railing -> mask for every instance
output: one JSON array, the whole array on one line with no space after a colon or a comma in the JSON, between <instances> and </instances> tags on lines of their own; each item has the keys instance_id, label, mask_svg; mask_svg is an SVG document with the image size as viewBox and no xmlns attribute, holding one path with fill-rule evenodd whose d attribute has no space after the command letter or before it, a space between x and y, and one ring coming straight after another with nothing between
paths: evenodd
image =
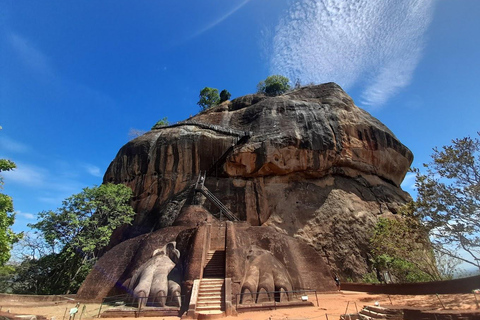
<instances>
[{"instance_id":1,"label":"railing","mask_svg":"<svg viewBox=\"0 0 480 320\"><path fill-rule=\"evenodd\" d=\"M195 184L195 190L200 192L205 195L208 199L214 203L214 204L221 212L225 216L231 221L239 221L239 219L212 193L207 189L204 185L206 174L207 173L200 173Z\"/></svg>"},{"instance_id":2,"label":"railing","mask_svg":"<svg viewBox=\"0 0 480 320\"><path fill-rule=\"evenodd\" d=\"M251 136L253 132L236 130L232 129L223 127L222 126L205 123L193 120L188 120L188 119L183 121L172 124L169 125L156 128L154 129L160 129L176 127L182 126L189 125L197 126L205 129L209 129L223 134L232 135L240 137L247 136Z\"/></svg>"},{"instance_id":3,"label":"railing","mask_svg":"<svg viewBox=\"0 0 480 320\"><path fill-rule=\"evenodd\" d=\"M295 290L291 291L274 291L266 292L244 293L240 293L235 295L236 310L238 310L239 305L247 305L243 300L244 296L248 295L254 298L254 302L247 304L250 306L260 305L265 307L272 306L276 309L278 303L285 303L282 301L278 301L282 295L287 295L288 299L288 303L292 303L296 298L300 303L300 301L304 302L308 301L308 293L316 295L315 296L317 308L319 305L318 298L316 290ZM257 302L262 295L267 295L268 301ZM260 300L264 300L261 297Z\"/></svg>"},{"instance_id":4,"label":"railing","mask_svg":"<svg viewBox=\"0 0 480 320\"><path fill-rule=\"evenodd\" d=\"M202 186L199 190L201 193L205 195L208 199L214 203L221 212L222 213L231 221L239 221L239 219L214 195L204 186Z\"/></svg>"}]
</instances>

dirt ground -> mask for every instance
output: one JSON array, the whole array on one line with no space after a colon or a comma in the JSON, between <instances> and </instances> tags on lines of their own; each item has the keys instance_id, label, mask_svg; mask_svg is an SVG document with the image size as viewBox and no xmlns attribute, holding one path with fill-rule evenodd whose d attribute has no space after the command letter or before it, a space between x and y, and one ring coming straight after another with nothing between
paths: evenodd
<instances>
[{"instance_id":1,"label":"dirt ground","mask_svg":"<svg viewBox=\"0 0 480 320\"><path fill-rule=\"evenodd\" d=\"M430 310L442 310L443 308L451 310L467 310L472 311L480 309L476 302L473 294L420 295L381 295L347 291L337 293L323 294L318 294L319 306L304 307L240 313L236 316L227 317L226 319L237 320L261 320L268 319L272 320L289 319L316 319L337 320L342 313L355 313L365 305L374 305L376 301L382 306L405 306L417 308L426 308ZM1 311L18 314L41 315L49 319L60 320L69 319L68 311L76 305L74 301L49 302L7 301L6 299L0 302ZM98 316L100 304L86 303L81 303L75 320L90 319ZM161 319L168 320L179 319L178 317L161 317ZM316 304L314 295L308 298ZM109 308L102 305L102 310ZM131 318L120 318L126 320Z\"/></svg>"}]
</instances>

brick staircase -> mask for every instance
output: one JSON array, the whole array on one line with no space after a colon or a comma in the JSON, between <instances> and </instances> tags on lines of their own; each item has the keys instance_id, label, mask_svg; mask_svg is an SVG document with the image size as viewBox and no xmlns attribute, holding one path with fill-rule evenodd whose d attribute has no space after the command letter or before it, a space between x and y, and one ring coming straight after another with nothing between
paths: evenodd
<instances>
[{"instance_id":1,"label":"brick staircase","mask_svg":"<svg viewBox=\"0 0 480 320\"><path fill-rule=\"evenodd\" d=\"M399 320L403 319L403 314L402 310L394 309L390 309L378 306L364 306L364 307L359 313L359 315L360 319L365 320L385 319L392 320Z\"/></svg>"},{"instance_id":2,"label":"brick staircase","mask_svg":"<svg viewBox=\"0 0 480 320\"><path fill-rule=\"evenodd\" d=\"M212 316L224 316L224 307L222 302L222 298L224 294L224 278L205 278L201 280L199 288L197 301L196 312L199 316L199 318L205 317L212 318Z\"/></svg>"},{"instance_id":3,"label":"brick staircase","mask_svg":"<svg viewBox=\"0 0 480 320\"><path fill-rule=\"evenodd\" d=\"M207 253L206 262L203 273L203 278L225 278L225 250L212 250Z\"/></svg>"}]
</instances>

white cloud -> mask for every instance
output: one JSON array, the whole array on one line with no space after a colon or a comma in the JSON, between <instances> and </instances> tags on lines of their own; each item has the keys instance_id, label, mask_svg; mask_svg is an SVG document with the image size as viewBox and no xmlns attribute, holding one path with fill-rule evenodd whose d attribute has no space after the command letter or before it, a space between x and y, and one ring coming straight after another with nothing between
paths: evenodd
<instances>
[{"instance_id":1,"label":"white cloud","mask_svg":"<svg viewBox=\"0 0 480 320\"><path fill-rule=\"evenodd\" d=\"M364 86L361 103L368 106L380 106L401 89L410 83L413 73L420 59L423 46L423 37L432 17L434 6L434 0L348 0L306 0L294 2L278 23L272 45L271 73L287 75L293 81L298 78L304 83L314 82L318 83L334 81L346 89L360 83Z\"/></svg>"},{"instance_id":2,"label":"white cloud","mask_svg":"<svg viewBox=\"0 0 480 320\"><path fill-rule=\"evenodd\" d=\"M20 211L16 211L16 215L19 216L23 217L30 220L33 220L37 217L34 214L22 212Z\"/></svg>"},{"instance_id":3,"label":"white cloud","mask_svg":"<svg viewBox=\"0 0 480 320\"><path fill-rule=\"evenodd\" d=\"M250 1L251 0L244 0L239 4L228 12L223 15L217 19L213 21L206 26L197 31L192 35L188 38L188 40L192 39L202 34L216 26L225 20L240 9Z\"/></svg>"},{"instance_id":4,"label":"white cloud","mask_svg":"<svg viewBox=\"0 0 480 320\"><path fill-rule=\"evenodd\" d=\"M34 166L16 162L17 168L7 172L3 172L5 183L14 183L28 186L33 187L38 187L43 185L49 172L46 169Z\"/></svg>"},{"instance_id":5,"label":"white cloud","mask_svg":"<svg viewBox=\"0 0 480 320\"><path fill-rule=\"evenodd\" d=\"M29 150L28 146L5 136L1 136L0 139L0 149L6 151L8 151L16 153L25 153Z\"/></svg>"},{"instance_id":6,"label":"white cloud","mask_svg":"<svg viewBox=\"0 0 480 320\"><path fill-rule=\"evenodd\" d=\"M85 170L91 175L95 177L102 177L102 172L101 172L99 167L93 165L87 164L85 165L84 166Z\"/></svg>"},{"instance_id":7,"label":"white cloud","mask_svg":"<svg viewBox=\"0 0 480 320\"><path fill-rule=\"evenodd\" d=\"M24 63L34 70L44 75L53 76L53 71L47 58L44 54L33 45L30 41L23 37L13 32L10 36L10 43Z\"/></svg>"},{"instance_id":8,"label":"white cloud","mask_svg":"<svg viewBox=\"0 0 480 320\"><path fill-rule=\"evenodd\" d=\"M407 173L402 183L401 184L401 188L404 189L408 189L413 190L415 187L415 179L416 175L417 174L409 172L411 173Z\"/></svg>"}]
</instances>

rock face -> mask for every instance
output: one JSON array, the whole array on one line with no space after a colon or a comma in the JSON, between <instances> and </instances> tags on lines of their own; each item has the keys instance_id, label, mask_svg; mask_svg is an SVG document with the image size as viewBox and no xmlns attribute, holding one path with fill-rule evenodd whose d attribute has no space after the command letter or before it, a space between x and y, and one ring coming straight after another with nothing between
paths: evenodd
<instances>
[{"instance_id":1,"label":"rock face","mask_svg":"<svg viewBox=\"0 0 480 320\"><path fill-rule=\"evenodd\" d=\"M275 97L268 97L261 94L249 95L225 102L180 123L151 131L131 141L122 147L105 174L104 182L121 183L131 187L134 193L133 206L137 214L133 225L117 231L112 239L112 247L126 240L158 230L176 228L185 229L185 211L199 201L206 213L189 215L197 217L205 214L203 221L214 219L207 212L215 214L219 211L212 203L195 197L192 186L201 172L206 172L205 186L240 219L252 228L268 227L268 235L273 231L309 247L325 260L330 272L345 278L357 279L369 269L368 261L369 253L368 242L378 217L392 215L411 197L399 187L413 159L413 155L408 148L401 144L391 131L367 112L357 107L349 96L335 83L321 85L306 87ZM261 260L282 261L282 256L270 257L252 240L252 256L245 256L248 263ZM175 241L172 235L168 241Z\"/></svg>"},{"instance_id":2,"label":"rock face","mask_svg":"<svg viewBox=\"0 0 480 320\"><path fill-rule=\"evenodd\" d=\"M399 187L413 159L413 155L394 135L389 129L365 111L355 106L353 100L335 83L321 85L302 88L277 97L267 97L260 94L248 95L222 104L176 125L151 131L127 143L119 152L105 174L104 182L123 183L131 187L135 195L133 205L137 215L133 227L117 233L114 243L154 230L171 225L188 199L190 188L201 171L208 171L205 185L238 217L254 226L268 225L308 243L325 257L334 270L344 276L355 277L367 270L368 242L372 228L379 216L395 213L398 207L410 198ZM213 212L217 210L208 202L204 206Z\"/></svg>"}]
</instances>

